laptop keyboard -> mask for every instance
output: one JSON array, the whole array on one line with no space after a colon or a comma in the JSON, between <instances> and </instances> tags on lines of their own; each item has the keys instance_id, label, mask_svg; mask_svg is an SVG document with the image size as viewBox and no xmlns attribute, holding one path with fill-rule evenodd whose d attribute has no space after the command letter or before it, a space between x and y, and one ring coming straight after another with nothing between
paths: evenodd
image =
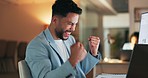
<instances>
[{"instance_id":1,"label":"laptop keyboard","mask_svg":"<svg viewBox=\"0 0 148 78\"><path fill-rule=\"evenodd\" d=\"M126 74L101 74L96 77L97 78L126 78Z\"/></svg>"}]
</instances>

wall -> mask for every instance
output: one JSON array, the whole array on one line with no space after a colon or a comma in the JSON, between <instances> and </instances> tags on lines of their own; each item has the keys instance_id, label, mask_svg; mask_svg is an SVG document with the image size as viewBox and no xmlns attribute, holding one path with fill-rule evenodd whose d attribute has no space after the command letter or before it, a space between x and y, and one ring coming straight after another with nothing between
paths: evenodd
<instances>
[{"instance_id":1,"label":"wall","mask_svg":"<svg viewBox=\"0 0 148 78\"><path fill-rule=\"evenodd\" d=\"M134 9L137 8L148 8L148 3L147 5L148 1L148 0L129 0L129 6L130 20L130 34L131 34L135 31L139 31L140 22L135 22L134 19Z\"/></svg>"},{"instance_id":2,"label":"wall","mask_svg":"<svg viewBox=\"0 0 148 78\"><path fill-rule=\"evenodd\" d=\"M20 5L7 3L0 3L0 22L1 20L0 25L0 39L12 40L23 41L29 41L35 36L43 30L45 24L46 24L50 23L51 11L51 5L52 3L33 4L24 4Z\"/></svg>"},{"instance_id":3,"label":"wall","mask_svg":"<svg viewBox=\"0 0 148 78\"><path fill-rule=\"evenodd\" d=\"M93 12L89 11L87 11L86 17L87 15L86 23L86 27L91 28L97 28L98 26L99 17L98 19L98 13Z\"/></svg>"},{"instance_id":4,"label":"wall","mask_svg":"<svg viewBox=\"0 0 148 78\"><path fill-rule=\"evenodd\" d=\"M0 39L12 40L23 41L29 41L37 35L44 29L44 25L46 25L50 23L51 17L51 11L52 4L53 4L55 0L51 0L51 1L44 2L44 4L41 0L41 3L37 2L39 3L28 1L28 3L24 2L26 1L21 1L17 3L13 3L5 1L0 1ZM75 2L79 4L79 0L74 0Z\"/></svg>"},{"instance_id":5,"label":"wall","mask_svg":"<svg viewBox=\"0 0 148 78\"><path fill-rule=\"evenodd\" d=\"M113 15L107 16L107 15L103 17L103 24L104 26L102 27L107 28L123 28L127 27L128 29L129 25L129 13L118 13L117 15Z\"/></svg>"}]
</instances>

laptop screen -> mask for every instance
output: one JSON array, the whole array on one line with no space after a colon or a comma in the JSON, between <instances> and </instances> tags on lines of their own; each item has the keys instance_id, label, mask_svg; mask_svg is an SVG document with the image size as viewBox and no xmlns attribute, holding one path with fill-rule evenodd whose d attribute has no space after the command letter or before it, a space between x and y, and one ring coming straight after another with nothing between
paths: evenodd
<instances>
[{"instance_id":1,"label":"laptop screen","mask_svg":"<svg viewBox=\"0 0 148 78\"><path fill-rule=\"evenodd\" d=\"M130 61L129 69L128 70L127 77L125 78L148 78L148 48L147 50L148 46L148 45L142 44L136 44L133 51L132 57Z\"/></svg>"},{"instance_id":2,"label":"laptop screen","mask_svg":"<svg viewBox=\"0 0 148 78\"><path fill-rule=\"evenodd\" d=\"M148 44L148 12L144 12L146 13L142 13L141 16L140 28L139 35L139 39L138 44Z\"/></svg>"}]
</instances>

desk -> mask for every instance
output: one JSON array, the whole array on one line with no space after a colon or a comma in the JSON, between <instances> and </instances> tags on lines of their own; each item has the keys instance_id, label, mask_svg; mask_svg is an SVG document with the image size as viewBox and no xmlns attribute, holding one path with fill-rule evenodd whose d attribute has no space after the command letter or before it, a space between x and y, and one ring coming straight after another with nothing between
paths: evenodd
<instances>
[{"instance_id":1,"label":"desk","mask_svg":"<svg viewBox=\"0 0 148 78\"><path fill-rule=\"evenodd\" d=\"M129 62L115 63L108 63L102 62L98 64L97 64L95 68L96 72L96 76L98 74L104 73L117 74L126 74L128 72Z\"/></svg>"},{"instance_id":2,"label":"desk","mask_svg":"<svg viewBox=\"0 0 148 78\"><path fill-rule=\"evenodd\" d=\"M87 73L87 78L94 78L99 74L105 73L112 74L127 74L129 65L129 62L115 63L111 63L101 62L95 66L91 71L91 73L90 71L88 75Z\"/></svg>"}]
</instances>

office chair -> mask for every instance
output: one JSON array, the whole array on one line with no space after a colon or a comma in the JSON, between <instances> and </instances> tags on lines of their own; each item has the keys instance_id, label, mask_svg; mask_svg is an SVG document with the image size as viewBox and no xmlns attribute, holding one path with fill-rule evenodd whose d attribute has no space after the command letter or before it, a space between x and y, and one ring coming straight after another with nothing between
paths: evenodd
<instances>
[{"instance_id":1,"label":"office chair","mask_svg":"<svg viewBox=\"0 0 148 78\"><path fill-rule=\"evenodd\" d=\"M18 64L19 74L20 78L32 78L32 76L29 68L25 60L22 60L18 62Z\"/></svg>"},{"instance_id":2,"label":"office chair","mask_svg":"<svg viewBox=\"0 0 148 78\"><path fill-rule=\"evenodd\" d=\"M23 42L23 41L19 43L17 48L18 54L18 61L25 59L25 55L28 42L27 44L27 42Z\"/></svg>"}]
</instances>

